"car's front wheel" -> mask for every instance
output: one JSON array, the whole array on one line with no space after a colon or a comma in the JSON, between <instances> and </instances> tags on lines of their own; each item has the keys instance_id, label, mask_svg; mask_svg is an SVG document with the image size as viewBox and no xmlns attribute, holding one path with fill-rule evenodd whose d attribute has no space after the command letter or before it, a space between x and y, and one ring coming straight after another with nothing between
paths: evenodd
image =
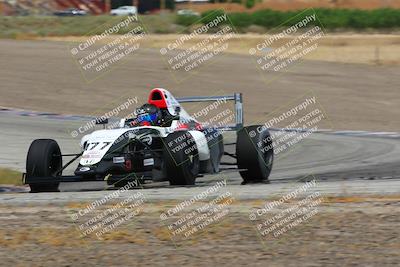
<instances>
[{"instance_id":1,"label":"car's front wheel","mask_svg":"<svg viewBox=\"0 0 400 267\"><path fill-rule=\"evenodd\" d=\"M58 191L59 182L55 181L47 181L48 178L55 177L58 175L61 175L60 171L62 167L62 158L60 149L56 141L51 139L35 139L31 144L28 151L26 165L26 180L30 182L29 185L31 189L31 192L54 192ZM38 180L46 178L46 182L41 182Z\"/></svg>"},{"instance_id":2,"label":"car's front wheel","mask_svg":"<svg viewBox=\"0 0 400 267\"><path fill-rule=\"evenodd\" d=\"M169 134L164 140L164 147L163 152L167 177L171 185L194 185L199 172L199 157L198 153L197 146L194 139L190 133L186 131L180 131Z\"/></svg>"}]
</instances>

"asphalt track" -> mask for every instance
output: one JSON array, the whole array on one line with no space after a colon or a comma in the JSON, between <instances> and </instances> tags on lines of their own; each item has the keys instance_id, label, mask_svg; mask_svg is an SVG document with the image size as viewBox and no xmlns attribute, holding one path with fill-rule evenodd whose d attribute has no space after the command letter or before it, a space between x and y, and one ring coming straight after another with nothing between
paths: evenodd
<instances>
[{"instance_id":1,"label":"asphalt track","mask_svg":"<svg viewBox=\"0 0 400 267\"><path fill-rule=\"evenodd\" d=\"M306 178L315 177L331 193L338 191L345 182L351 181L356 182L357 193L361 193L367 182L372 189L371 181L390 180L388 185L382 184L379 188L380 193L400 193L392 190L398 187L400 176L400 143L398 138L373 137L367 136L360 137L328 133L314 133L297 144L286 152L276 156L272 173L270 177L271 184L252 185L240 186L241 179L237 171L227 170L216 176L206 176L198 178L196 186L182 189L170 187L167 182L145 184L144 188L156 198L178 198L198 192L202 188L213 185L217 180L226 179L229 187L244 197L263 197L265 193L280 192L286 187L288 183L299 183ZM87 121L83 119L69 120L53 119L35 116L20 116L2 112L0 116L0 124L2 128L0 135L0 141L2 145L0 152L0 165L24 171L27 150L32 140L39 138L53 138L59 143L63 153L75 153L79 151L79 137L73 138L69 133ZM89 191L98 191L97 195L107 194L107 185L103 182L87 182L83 183L61 183L60 190L65 193L59 193L62 199L86 200L94 197ZM16 198L21 201L32 199L32 194L17 194ZM10 194L2 195L2 200L10 198ZM72 164L71 168L67 169L67 173L72 171L76 165ZM228 140L233 136L226 136ZM50 198L55 198L53 193Z\"/></svg>"},{"instance_id":2,"label":"asphalt track","mask_svg":"<svg viewBox=\"0 0 400 267\"><path fill-rule=\"evenodd\" d=\"M136 57L128 58L124 64L110 74L90 83L85 83L73 62L66 44L61 42L23 41L2 40L0 53L4 60L0 61L2 86L0 105L36 110L78 114L89 114L96 109L100 115L129 97L138 96L140 103L147 98L148 89L157 86L168 88L178 96L201 95L213 93L226 94L238 91L245 93L245 119L262 122L278 108L286 108L288 101L314 90L331 121L331 125L320 125L336 129L363 129L377 131L398 129L398 66L377 66L306 61L274 82L265 83L257 72L254 63L248 57L237 55L224 56L217 63L209 65L205 71L192 76L181 83L174 82L156 50L145 50ZM350 181L362 192L364 183L370 185L368 191L373 192L374 182L389 181L378 186L380 193L394 193L394 189L399 188L400 168L400 139L378 134L360 136L343 134L315 133L286 152L276 157L269 184L240 186L241 179L237 171L227 171L218 176L198 177L197 186L183 189L172 188L166 183L150 184L143 186L157 198L170 198L185 196L212 184L218 179L226 178L229 185L248 197L262 197L267 193L279 191L276 186L285 186L289 183L297 181L308 175L312 175L329 187L332 192L338 191L344 182ZM76 153L79 149L79 138L73 138L70 133L87 122L83 120L51 119L39 116L22 116L0 111L0 166L25 171L26 154L31 141L38 138L53 138L60 144L63 153ZM62 184L60 190L66 192L58 195L67 199L84 200L94 195L87 190L97 190L96 194L107 194L105 183L74 183ZM23 201L34 197L30 194L2 194L0 199L17 198ZM39 194L53 199L55 194Z\"/></svg>"}]
</instances>

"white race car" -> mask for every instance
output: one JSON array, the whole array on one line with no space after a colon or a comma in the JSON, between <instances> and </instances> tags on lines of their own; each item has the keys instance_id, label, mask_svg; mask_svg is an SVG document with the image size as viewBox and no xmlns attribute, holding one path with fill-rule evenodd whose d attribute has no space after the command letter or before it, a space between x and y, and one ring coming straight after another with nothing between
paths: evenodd
<instances>
[{"instance_id":1,"label":"white race car","mask_svg":"<svg viewBox=\"0 0 400 267\"><path fill-rule=\"evenodd\" d=\"M96 181L106 180L108 184L118 187L123 186L130 181L138 181L142 183L148 180L159 181L168 181L172 185L194 185L196 178L203 174L216 173L223 171L222 165L236 166L239 171L244 183L263 181L267 181L272 168L274 154L270 134L264 126L256 125L243 127L242 93L224 96L175 98L168 90L156 88L150 91L148 102L136 111L136 118L122 119L118 128L98 130L84 136L81 140L82 152L75 154L63 155L56 141L51 139L36 139L31 144L27 156L26 171L23 175L25 184L29 184L32 192L41 192L58 191L59 182ZM191 116L181 107L180 103L189 102L209 102L229 99L235 103L235 125L219 127L202 124ZM236 143L224 144L223 131L233 131L237 132ZM63 170L80 157L78 165L73 176L62 176ZM225 145L236 145L235 153L224 152ZM220 162L223 155L234 158L237 162ZM74 158L63 166L63 158L72 156ZM97 120L98 124L108 123L108 120Z\"/></svg>"}]
</instances>

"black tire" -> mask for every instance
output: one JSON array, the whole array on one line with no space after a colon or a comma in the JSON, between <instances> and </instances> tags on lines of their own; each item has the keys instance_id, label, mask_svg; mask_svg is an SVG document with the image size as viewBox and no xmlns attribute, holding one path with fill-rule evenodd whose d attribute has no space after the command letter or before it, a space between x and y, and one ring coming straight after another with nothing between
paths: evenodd
<instances>
[{"instance_id":1,"label":"black tire","mask_svg":"<svg viewBox=\"0 0 400 267\"><path fill-rule=\"evenodd\" d=\"M169 134L164 140L164 148L163 155L164 153L165 166L167 177L171 185L194 185L199 172L199 159L197 147L193 137L186 131L180 131Z\"/></svg>"},{"instance_id":2,"label":"black tire","mask_svg":"<svg viewBox=\"0 0 400 267\"><path fill-rule=\"evenodd\" d=\"M31 144L28 151L26 165L26 178L29 182L35 179L35 177L56 177L56 172L62 168L62 161L61 152L59 147L56 141L51 139L35 139ZM59 182L50 182L48 183L35 183L29 184L32 193L39 192L58 192Z\"/></svg>"},{"instance_id":3,"label":"black tire","mask_svg":"<svg viewBox=\"0 0 400 267\"><path fill-rule=\"evenodd\" d=\"M245 183L250 182L255 182L268 181L268 178L272 169L274 155L272 141L268 130L257 131L262 127L258 125L254 125L252 126L245 127L238 132L237 137L236 153L237 157L237 164L239 169L247 169L239 172Z\"/></svg>"}]
</instances>

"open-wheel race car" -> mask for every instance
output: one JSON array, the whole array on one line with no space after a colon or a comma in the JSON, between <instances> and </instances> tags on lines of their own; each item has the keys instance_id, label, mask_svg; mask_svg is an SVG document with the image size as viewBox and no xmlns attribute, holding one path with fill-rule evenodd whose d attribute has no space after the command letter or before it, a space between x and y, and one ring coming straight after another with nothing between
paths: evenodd
<instances>
[{"instance_id":1,"label":"open-wheel race car","mask_svg":"<svg viewBox=\"0 0 400 267\"><path fill-rule=\"evenodd\" d=\"M107 181L108 185L119 187L126 185L130 181L169 181L170 185L182 186L195 184L196 178L206 174L214 174L228 169L237 168L242 178L244 183L252 182L267 181L272 168L274 154L270 134L264 126L259 125L243 126L242 93L223 96L175 98L168 90L156 88L150 91L148 102L136 111L134 118L120 119L119 128L96 130L87 135L83 136L80 143L82 151L76 154L62 154L59 146L55 140L49 139L36 139L31 143L27 156L26 171L23 175L24 184L29 184L32 192L47 192L58 191L60 182L97 181ZM223 100L234 101L235 111L235 123L231 125L217 126L203 124L184 110L180 104L188 102L209 102ZM223 135L225 131L236 131L236 142L224 144ZM65 168L80 158L79 163L72 176L61 175ZM229 153L224 148L229 145L235 145L236 149ZM223 156L232 158L237 161L225 162L220 161ZM63 165L63 160L66 156L73 158ZM107 118L96 122L98 124L108 123Z\"/></svg>"}]
</instances>

